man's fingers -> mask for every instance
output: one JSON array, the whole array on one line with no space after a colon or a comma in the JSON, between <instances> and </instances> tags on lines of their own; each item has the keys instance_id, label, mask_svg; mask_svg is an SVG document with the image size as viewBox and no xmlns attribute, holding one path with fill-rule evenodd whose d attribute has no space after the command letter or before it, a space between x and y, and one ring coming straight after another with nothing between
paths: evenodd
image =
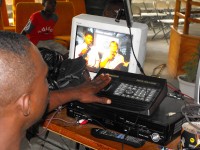
<instances>
[{"instance_id":1,"label":"man's fingers","mask_svg":"<svg viewBox=\"0 0 200 150\"><path fill-rule=\"evenodd\" d=\"M110 79L109 74L102 74L100 75L92 81L97 84L105 83L104 82L107 84L111 81L111 77Z\"/></svg>"},{"instance_id":2,"label":"man's fingers","mask_svg":"<svg viewBox=\"0 0 200 150\"><path fill-rule=\"evenodd\" d=\"M112 101L108 98L104 97L97 97L96 100L96 102L103 104L111 104Z\"/></svg>"}]
</instances>

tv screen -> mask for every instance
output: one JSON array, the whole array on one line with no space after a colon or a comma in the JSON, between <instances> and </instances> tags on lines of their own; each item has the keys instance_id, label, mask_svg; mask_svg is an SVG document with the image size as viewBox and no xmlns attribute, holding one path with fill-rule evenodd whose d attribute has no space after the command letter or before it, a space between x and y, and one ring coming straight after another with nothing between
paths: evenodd
<instances>
[{"instance_id":1,"label":"tv screen","mask_svg":"<svg viewBox=\"0 0 200 150\"><path fill-rule=\"evenodd\" d=\"M128 27L126 25L126 21L122 20L118 23L112 18L105 17L99 16L95 16L86 14L82 14L73 18L71 36L70 49L69 58L73 59L81 56L84 57L87 63L87 67L89 71L92 78L94 77L100 68L104 68L118 70L127 72L140 73L138 68L134 57L132 52L131 41L133 44L134 52L139 62L140 62L142 66L145 58L146 51L147 25L139 23L135 23L131 29L132 31L132 35L130 35Z\"/></svg>"},{"instance_id":2,"label":"tv screen","mask_svg":"<svg viewBox=\"0 0 200 150\"><path fill-rule=\"evenodd\" d=\"M83 56L85 55L80 55L81 51L77 49L82 46L85 42L84 39L88 37L87 36L86 34L90 34L92 38L92 43L87 47L89 48L88 53L90 54L90 51L97 51L92 54L96 53L98 55L97 56L96 60L94 57L96 57L95 55L88 55L88 57L92 57L94 58L87 58L89 71L97 72L100 68L100 63L104 56L105 57L109 52L110 46L112 42L117 44L118 46L118 51L117 53L122 57L124 64L117 68L117 70L125 71L128 72L128 65L130 60L131 48L131 41L129 35L127 34L116 32L99 29L91 27L77 26L77 31L75 43L75 57ZM115 64L109 64L113 66L103 66L112 69L116 69L117 65L118 65L116 61Z\"/></svg>"}]
</instances>

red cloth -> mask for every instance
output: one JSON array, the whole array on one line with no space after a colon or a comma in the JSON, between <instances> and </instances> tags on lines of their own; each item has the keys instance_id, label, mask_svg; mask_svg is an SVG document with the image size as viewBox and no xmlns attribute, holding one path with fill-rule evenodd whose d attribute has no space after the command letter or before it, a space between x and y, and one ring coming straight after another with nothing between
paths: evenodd
<instances>
[{"instance_id":1,"label":"red cloth","mask_svg":"<svg viewBox=\"0 0 200 150\"><path fill-rule=\"evenodd\" d=\"M57 15L55 13L56 17L54 16L48 19L46 19L42 16L41 11L39 11L32 14L29 20L29 22L26 27L30 29L25 29L29 31L28 36L30 40L33 44L37 45L38 42L42 40L50 40L54 39L54 35L53 33L54 27L57 21ZM56 19L54 19L55 17Z\"/></svg>"}]
</instances>

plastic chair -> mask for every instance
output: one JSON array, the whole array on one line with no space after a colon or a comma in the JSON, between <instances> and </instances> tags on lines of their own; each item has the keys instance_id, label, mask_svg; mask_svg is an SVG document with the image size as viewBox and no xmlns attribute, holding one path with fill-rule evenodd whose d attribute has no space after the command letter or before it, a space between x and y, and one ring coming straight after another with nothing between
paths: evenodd
<instances>
[{"instance_id":1,"label":"plastic chair","mask_svg":"<svg viewBox=\"0 0 200 150\"><path fill-rule=\"evenodd\" d=\"M143 1L145 8L146 12L154 12L155 10L153 4L154 0L143 0Z\"/></svg>"},{"instance_id":2,"label":"plastic chair","mask_svg":"<svg viewBox=\"0 0 200 150\"><path fill-rule=\"evenodd\" d=\"M21 2L17 4L16 7L16 31L17 33L21 33L21 32L27 23L31 15L35 12L43 9L43 7L41 3L29 2Z\"/></svg>"},{"instance_id":3,"label":"plastic chair","mask_svg":"<svg viewBox=\"0 0 200 150\"><path fill-rule=\"evenodd\" d=\"M155 29L156 27L155 25L157 14L155 11L155 8L153 6L153 2L155 1L151 0L143 0L143 3L145 7L145 11L141 13L142 18L144 19L146 24L148 25L149 29L152 29L154 33L156 33Z\"/></svg>"},{"instance_id":4,"label":"plastic chair","mask_svg":"<svg viewBox=\"0 0 200 150\"><path fill-rule=\"evenodd\" d=\"M151 38L154 39L162 30L165 40L166 38L167 43L168 42L166 32L165 34L165 29L167 29L168 25L172 23L170 22L174 20L170 19L169 20L166 16L168 15L167 11L168 13L168 7L169 7L167 2L165 1L154 1L154 4L153 2L157 15L157 21L158 27L161 29ZM164 13L166 15L164 19L163 16L160 16L159 13Z\"/></svg>"},{"instance_id":5,"label":"plastic chair","mask_svg":"<svg viewBox=\"0 0 200 150\"><path fill-rule=\"evenodd\" d=\"M35 0L12 0L13 6L12 4L13 18L13 23L15 26L16 20L16 5L21 2L35 2Z\"/></svg>"},{"instance_id":6,"label":"plastic chair","mask_svg":"<svg viewBox=\"0 0 200 150\"><path fill-rule=\"evenodd\" d=\"M141 11L145 11L146 10L143 0L132 0L131 3L132 4L139 7L141 10Z\"/></svg>"},{"instance_id":7,"label":"plastic chair","mask_svg":"<svg viewBox=\"0 0 200 150\"><path fill-rule=\"evenodd\" d=\"M171 17L173 17L175 13L174 9L175 10L176 1L168 1L168 5L169 15L171 15Z\"/></svg>"},{"instance_id":8,"label":"plastic chair","mask_svg":"<svg viewBox=\"0 0 200 150\"><path fill-rule=\"evenodd\" d=\"M166 40L168 44L168 40L170 31L170 26L173 25L174 21L174 19L169 10L169 4L170 4L170 9L173 8L175 8L175 3L169 3L165 2L167 1L156 1L154 4L157 14L161 12L161 11L166 14L165 18L161 17L163 16L156 15L158 16L157 18L157 22L158 22L160 26L158 27L162 28L152 37L152 39L155 38L156 35L162 31L165 39L166 39ZM184 22L185 21L180 19L180 21ZM172 5L174 4L174 6Z\"/></svg>"},{"instance_id":9,"label":"plastic chair","mask_svg":"<svg viewBox=\"0 0 200 150\"><path fill-rule=\"evenodd\" d=\"M133 17L134 22L142 22L141 11L140 7L139 7L132 3L131 6Z\"/></svg>"}]
</instances>

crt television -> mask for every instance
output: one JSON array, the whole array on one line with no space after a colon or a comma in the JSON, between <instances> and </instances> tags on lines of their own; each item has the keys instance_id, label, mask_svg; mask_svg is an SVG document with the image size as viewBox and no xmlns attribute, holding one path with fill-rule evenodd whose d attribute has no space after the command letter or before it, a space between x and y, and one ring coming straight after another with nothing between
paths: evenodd
<instances>
[{"instance_id":1,"label":"crt television","mask_svg":"<svg viewBox=\"0 0 200 150\"><path fill-rule=\"evenodd\" d=\"M120 20L120 22L116 22L115 19L107 17L91 15L87 14L81 14L74 17L72 21L71 39L70 44L69 58L72 59L78 57L76 53L76 47L84 42L84 33L88 32L92 33L93 37L93 42L92 46L98 53L100 61L109 50L109 45L112 40L118 43L118 53L123 56L125 64L121 71L136 73L140 74L140 72L136 62L135 58L131 49L133 44L133 50L138 61L140 62L141 66L143 66L146 54L146 44L148 28L146 24L139 23L135 22L133 23L131 28L128 28L125 20ZM91 78L93 78L96 74L100 68L100 66L92 69L88 66ZM132 34L132 38L130 38L130 29Z\"/></svg>"},{"instance_id":2,"label":"crt television","mask_svg":"<svg viewBox=\"0 0 200 150\"><path fill-rule=\"evenodd\" d=\"M200 61L199 59L198 66L196 76L195 89L194 93L194 97L196 104L200 105Z\"/></svg>"}]
</instances>

